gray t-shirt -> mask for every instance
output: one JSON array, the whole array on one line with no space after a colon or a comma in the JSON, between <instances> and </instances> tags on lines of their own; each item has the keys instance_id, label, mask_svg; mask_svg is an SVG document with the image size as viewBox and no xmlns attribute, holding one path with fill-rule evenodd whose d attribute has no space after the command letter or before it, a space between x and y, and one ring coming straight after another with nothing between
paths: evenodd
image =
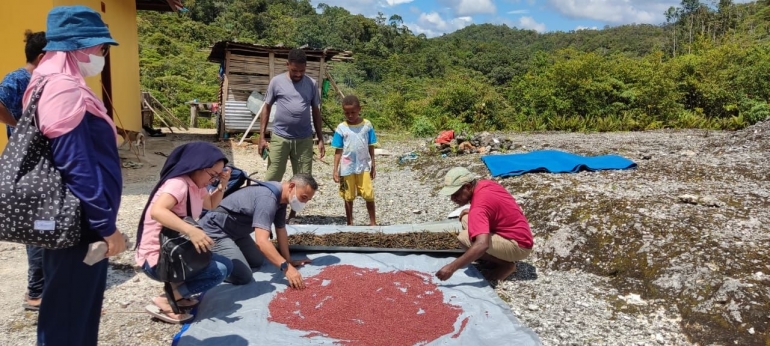
<instances>
[{"instance_id":1,"label":"gray t-shirt","mask_svg":"<svg viewBox=\"0 0 770 346\"><path fill-rule=\"evenodd\" d=\"M200 219L199 224L211 239L220 239L228 236L234 240L250 236L256 227L270 231L273 223L277 229L285 227L286 209L286 204L281 204L274 193L267 187L258 185L244 187L223 199L217 209L208 212ZM263 184L271 184L281 191L281 184L277 182L263 182ZM226 209L227 213L218 212L222 209Z\"/></svg>"},{"instance_id":2,"label":"gray t-shirt","mask_svg":"<svg viewBox=\"0 0 770 346\"><path fill-rule=\"evenodd\" d=\"M300 82L294 83L290 78L287 73L283 73L271 79L266 93L265 102L276 108L273 124L273 133L281 137L289 139L301 139L312 137L313 133L312 112L312 107L320 105L320 94L317 82L306 74Z\"/></svg>"}]
</instances>

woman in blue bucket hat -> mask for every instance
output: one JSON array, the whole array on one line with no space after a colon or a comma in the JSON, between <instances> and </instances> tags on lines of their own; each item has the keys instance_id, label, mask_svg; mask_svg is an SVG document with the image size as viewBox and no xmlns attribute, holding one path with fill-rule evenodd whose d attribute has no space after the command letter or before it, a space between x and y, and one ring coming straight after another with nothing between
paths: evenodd
<instances>
[{"instance_id":1,"label":"woman in blue bucket hat","mask_svg":"<svg viewBox=\"0 0 770 346\"><path fill-rule=\"evenodd\" d=\"M124 236L117 230L116 221L122 190L122 178L117 146L116 128L103 103L86 84L84 77L96 76L101 73L110 46L117 45L99 14L86 6L64 6L54 8L48 13L45 54L33 75L24 97L24 106L37 103L38 126L43 135L50 139L54 165L61 173L63 182L81 202L82 234L80 244L64 249L44 250L43 265L46 282L39 314L37 335L38 345L55 346L96 346L106 280L108 263L105 258L92 265L84 263L90 244L104 240L108 247L106 258L124 252L126 246Z\"/></svg>"}]
</instances>

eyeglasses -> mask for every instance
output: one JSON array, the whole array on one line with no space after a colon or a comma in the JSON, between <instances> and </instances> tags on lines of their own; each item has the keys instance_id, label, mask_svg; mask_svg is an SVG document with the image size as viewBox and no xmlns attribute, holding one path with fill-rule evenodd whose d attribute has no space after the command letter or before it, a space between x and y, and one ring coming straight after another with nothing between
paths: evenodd
<instances>
[{"instance_id":1,"label":"eyeglasses","mask_svg":"<svg viewBox=\"0 0 770 346\"><path fill-rule=\"evenodd\" d=\"M222 173L212 173L208 171L204 171L210 176L210 181L212 181L212 182L219 179L221 177Z\"/></svg>"}]
</instances>

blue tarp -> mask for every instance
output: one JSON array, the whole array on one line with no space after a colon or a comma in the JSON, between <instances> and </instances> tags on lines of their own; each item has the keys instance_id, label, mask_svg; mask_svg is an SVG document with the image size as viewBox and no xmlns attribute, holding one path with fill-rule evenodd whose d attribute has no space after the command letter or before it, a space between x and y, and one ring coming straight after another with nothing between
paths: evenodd
<instances>
[{"instance_id":1,"label":"blue tarp","mask_svg":"<svg viewBox=\"0 0 770 346\"><path fill-rule=\"evenodd\" d=\"M493 177L505 177L516 176L528 173L546 172L553 173L576 173L580 171L619 170L636 168L636 163L624 157L616 155L590 156L584 156L556 150L541 150L522 154L488 155L481 158L491 173Z\"/></svg>"}]
</instances>

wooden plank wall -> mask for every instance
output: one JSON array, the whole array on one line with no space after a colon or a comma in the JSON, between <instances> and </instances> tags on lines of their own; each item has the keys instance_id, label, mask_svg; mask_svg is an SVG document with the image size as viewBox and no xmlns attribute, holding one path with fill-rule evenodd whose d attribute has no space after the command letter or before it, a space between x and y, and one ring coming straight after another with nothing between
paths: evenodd
<instances>
[{"instance_id":1,"label":"wooden plank wall","mask_svg":"<svg viewBox=\"0 0 770 346\"><path fill-rule=\"evenodd\" d=\"M266 93L267 87L272 76L287 72L287 58L274 57L273 61L269 58L274 55L271 53L267 56L255 56L239 55L227 52L227 76L226 81L227 93L233 93L234 99L241 101L246 101L251 92L256 90L263 94ZM316 59L320 61L308 61L307 65L306 74L317 81L320 87L322 79L322 71L320 57L315 57L309 56L308 59Z\"/></svg>"}]
</instances>

